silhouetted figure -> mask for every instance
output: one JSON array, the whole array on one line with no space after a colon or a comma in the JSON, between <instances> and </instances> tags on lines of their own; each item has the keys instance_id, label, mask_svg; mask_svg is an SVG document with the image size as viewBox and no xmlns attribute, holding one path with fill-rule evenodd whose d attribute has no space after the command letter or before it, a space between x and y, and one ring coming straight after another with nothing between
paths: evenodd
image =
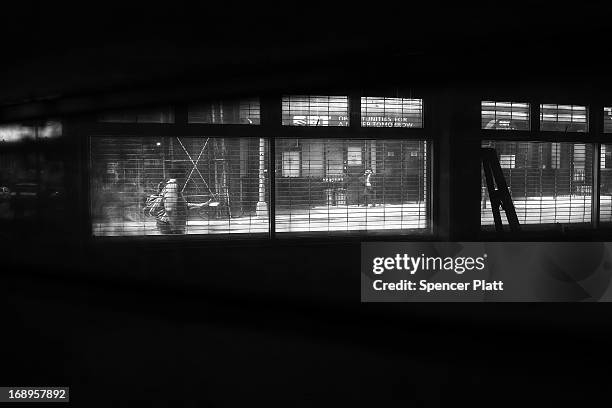
<instances>
[{"instance_id":1,"label":"silhouetted figure","mask_svg":"<svg viewBox=\"0 0 612 408\"><path fill-rule=\"evenodd\" d=\"M374 202L373 200L374 194L374 190L372 184L372 177L373 173L371 169L367 169L364 174L364 194L365 204L366 208L371 202L372 206L374 206Z\"/></svg>"},{"instance_id":2,"label":"silhouetted figure","mask_svg":"<svg viewBox=\"0 0 612 408\"><path fill-rule=\"evenodd\" d=\"M145 214L156 217L156 226L162 234L168 234L173 235L185 233L188 216L188 210L192 208L201 208L209 204L210 200L208 202L197 204L187 202L180 189L177 179L170 179L165 184L161 181L158 185L158 191L157 195L150 196L145 206Z\"/></svg>"}]
</instances>

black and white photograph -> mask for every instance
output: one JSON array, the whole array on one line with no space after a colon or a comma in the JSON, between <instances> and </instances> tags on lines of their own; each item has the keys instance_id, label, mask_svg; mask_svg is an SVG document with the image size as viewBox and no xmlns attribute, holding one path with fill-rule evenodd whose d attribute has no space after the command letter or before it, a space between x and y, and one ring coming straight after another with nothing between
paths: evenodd
<instances>
[{"instance_id":1,"label":"black and white photograph","mask_svg":"<svg viewBox=\"0 0 612 408\"><path fill-rule=\"evenodd\" d=\"M612 332L612 172L612 8L603 4L531 2L430 4L426 2L392 3L198 3L92 2L74 5L28 0L4 5L0 27L0 280L2 339L0 343L0 406L149 407L341 406L394 407L606 405Z\"/></svg>"}]
</instances>

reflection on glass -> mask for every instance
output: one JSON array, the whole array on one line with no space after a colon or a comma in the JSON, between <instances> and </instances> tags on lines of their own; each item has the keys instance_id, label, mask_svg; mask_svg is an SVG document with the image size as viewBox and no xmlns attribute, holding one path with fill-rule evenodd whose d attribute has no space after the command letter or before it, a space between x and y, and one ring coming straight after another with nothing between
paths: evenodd
<instances>
[{"instance_id":1,"label":"reflection on glass","mask_svg":"<svg viewBox=\"0 0 612 408\"><path fill-rule=\"evenodd\" d=\"M98 117L98 122L119 123L174 123L175 120L174 115L174 109L170 107L164 107L166 108L148 109L128 109L119 111L104 113Z\"/></svg>"},{"instance_id":2,"label":"reflection on glass","mask_svg":"<svg viewBox=\"0 0 612 408\"><path fill-rule=\"evenodd\" d=\"M235 124L260 125L260 103L258 98L245 99L234 101L227 101L207 103L189 106L188 114L188 123L217 124Z\"/></svg>"},{"instance_id":3,"label":"reflection on glass","mask_svg":"<svg viewBox=\"0 0 612 408\"><path fill-rule=\"evenodd\" d=\"M593 149L588 145L580 143L484 141L482 146L494 148L497 152L505 179L508 185L520 223L526 224L587 223L591 221L591 193L593 154ZM482 188L481 203L481 225L494 225L486 183L483 174L481 184ZM507 224L505 214L502 210L502 221Z\"/></svg>"},{"instance_id":4,"label":"reflection on glass","mask_svg":"<svg viewBox=\"0 0 612 408\"><path fill-rule=\"evenodd\" d=\"M391 140L364 140L312 139L300 138L296 139L277 139L275 149L276 199L275 203L276 215L275 225L278 232L413 230L424 230L428 228L427 205L427 154L425 141Z\"/></svg>"},{"instance_id":5,"label":"reflection on glass","mask_svg":"<svg viewBox=\"0 0 612 408\"><path fill-rule=\"evenodd\" d=\"M362 127L398 127L419 128L423 128L423 103L422 99L393 98L383 97L361 97L361 123Z\"/></svg>"},{"instance_id":6,"label":"reflection on glass","mask_svg":"<svg viewBox=\"0 0 612 408\"><path fill-rule=\"evenodd\" d=\"M266 233L269 229L268 217L267 140L255 138L164 137L154 138L115 137L93 137L91 141L91 173L93 228L94 235L232 234Z\"/></svg>"},{"instance_id":7,"label":"reflection on glass","mask_svg":"<svg viewBox=\"0 0 612 408\"><path fill-rule=\"evenodd\" d=\"M62 127L61 122L55 121L48 121L40 125L22 124L9 124L0 126L0 143L7 143L43 139L52 139L59 138L62 134Z\"/></svg>"},{"instance_id":8,"label":"reflection on glass","mask_svg":"<svg viewBox=\"0 0 612 408\"><path fill-rule=\"evenodd\" d=\"M587 116L588 112L586 106L549 104L540 104L540 130L547 131L576 132L588 132L588 120Z\"/></svg>"},{"instance_id":9,"label":"reflection on glass","mask_svg":"<svg viewBox=\"0 0 612 408\"><path fill-rule=\"evenodd\" d=\"M52 140L62 137L62 127L61 122L50 120L36 123L24 123L4 125L0 126L0 235L10 231L14 234L29 234L34 230L39 234L46 232L56 232L65 229L65 186L64 151L53 148Z\"/></svg>"},{"instance_id":10,"label":"reflection on glass","mask_svg":"<svg viewBox=\"0 0 612 408\"><path fill-rule=\"evenodd\" d=\"M65 178L64 159L59 152L27 151L0 151L0 223L10 221L21 232L28 231L24 224L14 224L14 222L37 222L36 230L40 233L45 231L62 229L66 223L66 219L63 213L65 209Z\"/></svg>"},{"instance_id":11,"label":"reflection on glass","mask_svg":"<svg viewBox=\"0 0 612 408\"><path fill-rule=\"evenodd\" d=\"M604 133L612 133L612 107L604 107Z\"/></svg>"},{"instance_id":12,"label":"reflection on glass","mask_svg":"<svg viewBox=\"0 0 612 408\"><path fill-rule=\"evenodd\" d=\"M282 125L289 126L349 126L348 100L348 96L313 96L296 95L282 97Z\"/></svg>"},{"instance_id":13,"label":"reflection on glass","mask_svg":"<svg viewBox=\"0 0 612 408\"><path fill-rule=\"evenodd\" d=\"M612 222L612 144L602 144L600 154L600 222Z\"/></svg>"},{"instance_id":14,"label":"reflection on glass","mask_svg":"<svg viewBox=\"0 0 612 408\"><path fill-rule=\"evenodd\" d=\"M481 129L509 130L530 130L530 107L529 103L508 102L481 101Z\"/></svg>"}]
</instances>

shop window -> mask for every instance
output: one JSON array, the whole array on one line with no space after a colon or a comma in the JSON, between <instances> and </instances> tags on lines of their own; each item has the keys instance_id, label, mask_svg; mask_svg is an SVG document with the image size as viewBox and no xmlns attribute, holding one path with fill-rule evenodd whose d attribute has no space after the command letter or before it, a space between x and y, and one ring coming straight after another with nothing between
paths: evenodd
<instances>
[{"instance_id":1,"label":"shop window","mask_svg":"<svg viewBox=\"0 0 612 408\"><path fill-rule=\"evenodd\" d=\"M481 125L482 129L506 130L530 130L530 103L511 102L481 101Z\"/></svg>"},{"instance_id":2,"label":"shop window","mask_svg":"<svg viewBox=\"0 0 612 408\"><path fill-rule=\"evenodd\" d=\"M313 96L297 95L295 96L284 96L282 99L282 125L289 126L349 126L348 96Z\"/></svg>"},{"instance_id":3,"label":"shop window","mask_svg":"<svg viewBox=\"0 0 612 408\"><path fill-rule=\"evenodd\" d=\"M282 177L300 177L300 151L286 151L282 153Z\"/></svg>"},{"instance_id":4,"label":"shop window","mask_svg":"<svg viewBox=\"0 0 612 408\"><path fill-rule=\"evenodd\" d=\"M540 104L540 130L545 131L576 132L588 132L588 110L586 106L548 104Z\"/></svg>"},{"instance_id":5,"label":"shop window","mask_svg":"<svg viewBox=\"0 0 612 408\"><path fill-rule=\"evenodd\" d=\"M275 228L278 233L334 232L343 231L378 231L401 230L415 232L427 231L429 224L427 207L429 200L427 191L428 177L427 145L424 141L393 140L299 139L277 139L275 143L276 157L276 175ZM285 173L285 159L288 153L293 155L297 152L318 152L308 155L311 167L316 159L317 173L302 174L298 177L282 177Z\"/></svg>"},{"instance_id":6,"label":"shop window","mask_svg":"<svg viewBox=\"0 0 612 408\"><path fill-rule=\"evenodd\" d=\"M497 152L505 179L510 191L520 224L550 224L589 223L591 218L593 147L582 143L573 143L486 141L482 145L494 148ZM486 183L483 174L482 183L481 225L494 225ZM502 165L512 155L513 166ZM503 210L502 219L506 222Z\"/></svg>"},{"instance_id":7,"label":"shop window","mask_svg":"<svg viewBox=\"0 0 612 408\"><path fill-rule=\"evenodd\" d=\"M361 123L362 127L392 127L423 128L423 99L417 99L397 98L377 97L361 97Z\"/></svg>"},{"instance_id":8,"label":"shop window","mask_svg":"<svg viewBox=\"0 0 612 408\"><path fill-rule=\"evenodd\" d=\"M256 125L260 125L260 101L256 98L244 99L232 101L221 101L199 104L190 106L188 112L188 123L214 124L233 124Z\"/></svg>"},{"instance_id":9,"label":"shop window","mask_svg":"<svg viewBox=\"0 0 612 408\"><path fill-rule=\"evenodd\" d=\"M265 233L269 231L268 216L269 193L267 167L267 140L256 138L168 137L91 137L91 208L93 234L97 236L209 234L244 234Z\"/></svg>"}]
</instances>

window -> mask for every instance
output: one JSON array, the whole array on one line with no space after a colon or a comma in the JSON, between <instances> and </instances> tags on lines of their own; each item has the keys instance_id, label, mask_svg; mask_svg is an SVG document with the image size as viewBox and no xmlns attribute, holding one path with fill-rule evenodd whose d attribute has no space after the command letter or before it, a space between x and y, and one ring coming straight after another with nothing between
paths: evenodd
<instances>
[{"instance_id":1,"label":"window","mask_svg":"<svg viewBox=\"0 0 612 408\"><path fill-rule=\"evenodd\" d=\"M612 107L605 107L604 110L604 133L612 133Z\"/></svg>"},{"instance_id":2,"label":"window","mask_svg":"<svg viewBox=\"0 0 612 408\"><path fill-rule=\"evenodd\" d=\"M362 164L362 147L360 146L348 146L347 149L347 164L350 166L361 166Z\"/></svg>"},{"instance_id":3,"label":"window","mask_svg":"<svg viewBox=\"0 0 612 408\"><path fill-rule=\"evenodd\" d=\"M361 120L362 127L392 127L423 128L423 103L422 99L391 98L384 97L361 97Z\"/></svg>"},{"instance_id":4,"label":"window","mask_svg":"<svg viewBox=\"0 0 612 408\"><path fill-rule=\"evenodd\" d=\"M587 109L585 106L571 105L545 104L540 104L540 130L545 131L578 132L588 132L588 127Z\"/></svg>"},{"instance_id":5,"label":"window","mask_svg":"<svg viewBox=\"0 0 612 408\"><path fill-rule=\"evenodd\" d=\"M94 236L105 236L181 234L248 234L269 232L268 209L267 140L257 138L176 137L91 137L91 207Z\"/></svg>"},{"instance_id":6,"label":"window","mask_svg":"<svg viewBox=\"0 0 612 408\"><path fill-rule=\"evenodd\" d=\"M601 144L600 179L600 222L612 222L612 144Z\"/></svg>"},{"instance_id":7,"label":"window","mask_svg":"<svg viewBox=\"0 0 612 408\"><path fill-rule=\"evenodd\" d=\"M323 143L317 143L315 139L300 139L296 141L296 147L300 149L302 160L302 165L301 169L303 177L310 177L321 178L325 175L324 160L323 160L325 152ZM330 173L329 168L326 173Z\"/></svg>"},{"instance_id":8,"label":"window","mask_svg":"<svg viewBox=\"0 0 612 408\"><path fill-rule=\"evenodd\" d=\"M282 154L282 177L300 177L300 151L283 151Z\"/></svg>"},{"instance_id":9,"label":"window","mask_svg":"<svg viewBox=\"0 0 612 408\"><path fill-rule=\"evenodd\" d=\"M167 107L159 109L132 109L106 113L99 116L99 122L118 123L174 123L175 120L174 115L174 110L170 107Z\"/></svg>"},{"instance_id":10,"label":"window","mask_svg":"<svg viewBox=\"0 0 612 408\"><path fill-rule=\"evenodd\" d=\"M62 137L62 124L57 121L47 121L39 123L13 124L0 126L0 236L9 230L17 235L34 231L37 236L50 232L55 238L58 232L66 232L68 224L66 216L66 165L68 160Z\"/></svg>"},{"instance_id":11,"label":"window","mask_svg":"<svg viewBox=\"0 0 612 408\"><path fill-rule=\"evenodd\" d=\"M349 126L348 96L284 96L282 99L282 125L289 126Z\"/></svg>"},{"instance_id":12,"label":"window","mask_svg":"<svg viewBox=\"0 0 612 408\"><path fill-rule=\"evenodd\" d=\"M573 161L573 165L574 169L573 174L575 182L580 182L584 183L586 179L586 144L574 143ZM590 184L589 186L584 186L590 188Z\"/></svg>"},{"instance_id":13,"label":"window","mask_svg":"<svg viewBox=\"0 0 612 408\"><path fill-rule=\"evenodd\" d=\"M217 124L235 124L260 125L260 101L256 98L233 101L214 102L190 106L188 113L188 123Z\"/></svg>"},{"instance_id":14,"label":"window","mask_svg":"<svg viewBox=\"0 0 612 408\"><path fill-rule=\"evenodd\" d=\"M529 103L506 102L486 101L481 101L481 125L482 129L508 130L530 130L530 107Z\"/></svg>"},{"instance_id":15,"label":"window","mask_svg":"<svg viewBox=\"0 0 612 408\"><path fill-rule=\"evenodd\" d=\"M276 175L285 173L284 163L287 152L308 152L308 164L302 163L302 170L305 166L317 170L304 173L299 177L276 177L276 231L280 233L289 232L309 232L407 230L424 230L428 228L428 204L427 147L425 141L389 140L317 139L276 139Z\"/></svg>"},{"instance_id":16,"label":"window","mask_svg":"<svg viewBox=\"0 0 612 408\"><path fill-rule=\"evenodd\" d=\"M499 158L501 168L515 168L516 162L516 155L512 154L508 154L504 155L500 155Z\"/></svg>"},{"instance_id":17,"label":"window","mask_svg":"<svg viewBox=\"0 0 612 408\"><path fill-rule=\"evenodd\" d=\"M593 161L593 150L590 145L575 143L485 141L482 145L495 148L502 164L502 170L510 191L520 224L590 223L591 219L591 187L592 179L591 172ZM494 225L485 179L483 175L482 188L481 225ZM512 167L503 166L503 157L514 156L514 163ZM506 216L502 210L502 217Z\"/></svg>"},{"instance_id":18,"label":"window","mask_svg":"<svg viewBox=\"0 0 612 408\"><path fill-rule=\"evenodd\" d=\"M560 143L556 143L554 142L552 143L551 144L551 168L556 169L562 168L561 167L561 147Z\"/></svg>"},{"instance_id":19,"label":"window","mask_svg":"<svg viewBox=\"0 0 612 408\"><path fill-rule=\"evenodd\" d=\"M61 137L62 133L62 126L61 122L55 121L47 121L37 125L27 124L12 124L0 126L0 145L4 143L20 142L29 140L32 141L48 139L55 139Z\"/></svg>"}]
</instances>

